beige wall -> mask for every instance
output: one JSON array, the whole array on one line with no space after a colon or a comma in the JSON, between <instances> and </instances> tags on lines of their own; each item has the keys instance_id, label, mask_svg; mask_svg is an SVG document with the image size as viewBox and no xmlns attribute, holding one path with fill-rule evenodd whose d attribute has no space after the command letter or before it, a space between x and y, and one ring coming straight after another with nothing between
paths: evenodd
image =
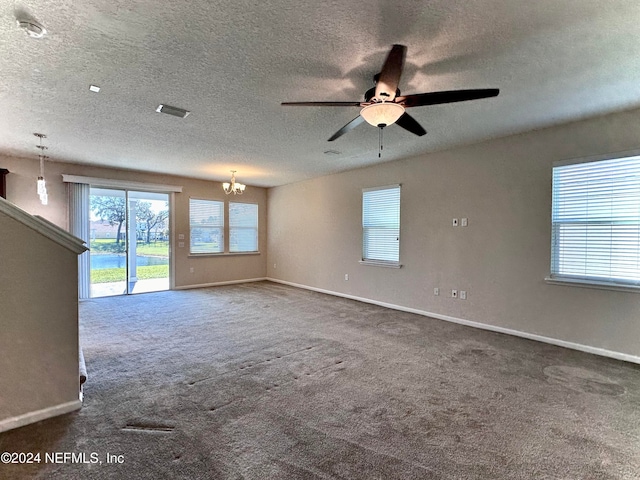
<instances>
[{"instance_id":1,"label":"beige wall","mask_svg":"<svg viewBox=\"0 0 640 480\"><path fill-rule=\"evenodd\" d=\"M546 284L544 278L549 274L550 252L551 167L554 161L638 149L640 145L640 109L487 142L481 144L389 163L270 189L268 197L269 215L267 272L271 278L399 306L636 356L640 356L640 294ZM402 269L393 269L361 265L361 188L402 183L400 252ZM468 291L468 300L449 298L453 288ZM470 219L468 227L452 227L453 217ZM434 287L440 287L441 296L433 296Z\"/></svg>"},{"instance_id":2,"label":"beige wall","mask_svg":"<svg viewBox=\"0 0 640 480\"><path fill-rule=\"evenodd\" d=\"M176 287L180 287L255 278L268 277L308 286L429 312L628 354L640 357L640 294L546 284L544 278L549 274L551 167L554 161L638 149L640 145L640 109L447 151L311 180L268 190L250 187L240 199L260 204L260 255L190 258L187 248L176 248L177 234L183 232L188 246L188 197L228 200L218 183L178 177L47 162L46 171L51 205L41 207L35 194L36 160L0 156L0 167L9 169L7 198L28 212L42 216L64 227L67 222L67 194L61 173L184 186L183 193L175 195L175 224L174 239ZM402 183L401 270L359 265L361 250L361 188ZM448 298L452 288L468 291L468 300ZM451 218L468 217L469 227L451 227ZM442 289L439 298L433 295L434 286Z\"/></svg>"},{"instance_id":3,"label":"beige wall","mask_svg":"<svg viewBox=\"0 0 640 480\"><path fill-rule=\"evenodd\" d=\"M7 177L7 199L29 213L41 216L66 229L68 228L68 200L67 185L62 182L62 173L67 174L130 181L183 186L183 193L176 193L173 213L175 230L172 234L172 248L175 255L175 284L177 288L214 283L266 277L266 228L267 222L266 189L248 186L243 196L225 196L220 183L189 178L103 168L56 162L47 162L45 166L45 174L49 196L49 205L45 206L41 205L36 194L36 180L39 170L38 159L30 159L0 156L0 168L6 168L11 172ZM195 257L189 255L189 197L205 199L254 203L259 204L259 248L261 253L257 255L232 255ZM185 248L178 248L178 234L185 234ZM195 269L192 274L190 268Z\"/></svg>"},{"instance_id":4,"label":"beige wall","mask_svg":"<svg viewBox=\"0 0 640 480\"><path fill-rule=\"evenodd\" d=\"M78 353L77 255L73 252L8 216L0 212L0 281L2 298L0 313L0 431L15 426L7 420L47 409L53 409L69 402L78 401L79 388Z\"/></svg>"}]
</instances>

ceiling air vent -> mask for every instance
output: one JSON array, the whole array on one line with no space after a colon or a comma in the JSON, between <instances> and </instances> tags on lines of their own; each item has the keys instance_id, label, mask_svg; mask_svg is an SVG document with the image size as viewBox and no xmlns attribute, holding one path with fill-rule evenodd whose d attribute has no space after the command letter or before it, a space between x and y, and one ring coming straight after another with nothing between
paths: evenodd
<instances>
[{"instance_id":1,"label":"ceiling air vent","mask_svg":"<svg viewBox=\"0 0 640 480\"><path fill-rule=\"evenodd\" d=\"M190 114L190 112L186 110L179 108L167 105L160 104L157 108L155 112L164 113L182 118L184 118Z\"/></svg>"},{"instance_id":2,"label":"ceiling air vent","mask_svg":"<svg viewBox=\"0 0 640 480\"><path fill-rule=\"evenodd\" d=\"M18 26L24 30L27 34L29 36L33 38L42 38L47 32L45 28L41 24L34 20L25 18L26 19L18 19L17 22Z\"/></svg>"}]
</instances>

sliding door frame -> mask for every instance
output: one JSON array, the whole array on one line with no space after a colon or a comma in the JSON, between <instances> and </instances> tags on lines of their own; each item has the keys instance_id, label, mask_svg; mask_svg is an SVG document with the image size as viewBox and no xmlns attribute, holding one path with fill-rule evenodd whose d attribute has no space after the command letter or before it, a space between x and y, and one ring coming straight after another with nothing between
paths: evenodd
<instances>
[{"instance_id":1,"label":"sliding door frame","mask_svg":"<svg viewBox=\"0 0 640 480\"><path fill-rule=\"evenodd\" d=\"M128 192L130 191L168 194L169 212L169 290L175 289L175 247L175 226L176 222L174 213L175 205L175 193L182 193L183 187L178 185L158 184L91 177L63 174L63 182L69 183L70 203L79 202L88 209L89 201L89 193L91 187L121 190L125 190L125 198L128 202ZM79 237L88 244L90 239L88 225L77 225L79 218L79 213L73 214L74 208L70 207L69 225L72 233L84 235L87 237ZM86 198L74 198L72 194L73 184L87 184L89 188L82 190ZM81 285L79 289L80 299L89 298L90 284L84 290ZM127 293L128 289L128 244L127 246ZM82 281L84 275L80 274L78 281ZM84 268L90 267L88 259ZM88 271L84 278L89 281ZM85 222L89 221L88 210ZM83 292L88 295L83 297ZM128 235L128 224L127 226L127 237Z\"/></svg>"}]
</instances>

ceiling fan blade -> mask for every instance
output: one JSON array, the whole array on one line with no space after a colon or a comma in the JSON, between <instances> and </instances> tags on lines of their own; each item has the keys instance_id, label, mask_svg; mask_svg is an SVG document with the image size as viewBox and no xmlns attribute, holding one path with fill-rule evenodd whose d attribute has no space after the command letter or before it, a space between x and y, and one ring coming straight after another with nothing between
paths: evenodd
<instances>
[{"instance_id":1,"label":"ceiling fan blade","mask_svg":"<svg viewBox=\"0 0 640 480\"><path fill-rule=\"evenodd\" d=\"M360 107L362 102L282 102L281 105L284 106L342 106L351 106Z\"/></svg>"},{"instance_id":2,"label":"ceiling fan blade","mask_svg":"<svg viewBox=\"0 0 640 480\"><path fill-rule=\"evenodd\" d=\"M329 137L328 141L333 141L335 140L364 122L364 118L359 115L358 116L345 125L330 138Z\"/></svg>"},{"instance_id":3,"label":"ceiling fan blade","mask_svg":"<svg viewBox=\"0 0 640 480\"><path fill-rule=\"evenodd\" d=\"M468 90L458 90L434 92L410 95L398 97L395 102L402 104L405 108L412 107L432 105L458 102L485 98L494 97L499 94L499 89L470 89Z\"/></svg>"},{"instance_id":4,"label":"ceiling fan blade","mask_svg":"<svg viewBox=\"0 0 640 480\"><path fill-rule=\"evenodd\" d=\"M414 134L418 136L422 136L428 133L424 129L415 119L405 112L396 122L397 125Z\"/></svg>"},{"instance_id":5,"label":"ceiling fan blade","mask_svg":"<svg viewBox=\"0 0 640 480\"><path fill-rule=\"evenodd\" d=\"M384 63L377 82L375 90L375 97L379 100L391 101L395 98L403 68L407 49L406 46L395 44L391 49Z\"/></svg>"}]
</instances>

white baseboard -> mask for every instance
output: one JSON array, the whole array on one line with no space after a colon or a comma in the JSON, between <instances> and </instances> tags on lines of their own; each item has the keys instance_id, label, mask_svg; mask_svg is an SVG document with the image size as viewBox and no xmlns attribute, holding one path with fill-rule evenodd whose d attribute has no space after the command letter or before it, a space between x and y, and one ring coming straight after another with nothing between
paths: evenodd
<instances>
[{"instance_id":1,"label":"white baseboard","mask_svg":"<svg viewBox=\"0 0 640 480\"><path fill-rule=\"evenodd\" d=\"M266 280L291 286L372 304L392 309L416 314L463 325L510 335L554 345L597 355L633 363L640 364L640 357L628 354L562 340L530 333L482 323L421 310L388 303L375 300L323 289L295 283L269 277Z\"/></svg>"},{"instance_id":2,"label":"white baseboard","mask_svg":"<svg viewBox=\"0 0 640 480\"><path fill-rule=\"evenodd\" d=\"M0 433L50 418L78 410L82 407L82 403L79 399L55 406L5 419L0 421Z\"/></svg>"},{"instance_id":3,"label":"white baseboard","mask_svg":"<svg viewBox=\"0 0 640 480\"><path fill-rule=\"evenodd\" d=\"M182 286L178 286L173 289L177 290L183 290L201 288L211 287L245 283L264 281L267 280L267 277L261 277L259 278L246 279L218 282L209 283L203 284L197 284Z\"/></svg>"}]
</instances>

